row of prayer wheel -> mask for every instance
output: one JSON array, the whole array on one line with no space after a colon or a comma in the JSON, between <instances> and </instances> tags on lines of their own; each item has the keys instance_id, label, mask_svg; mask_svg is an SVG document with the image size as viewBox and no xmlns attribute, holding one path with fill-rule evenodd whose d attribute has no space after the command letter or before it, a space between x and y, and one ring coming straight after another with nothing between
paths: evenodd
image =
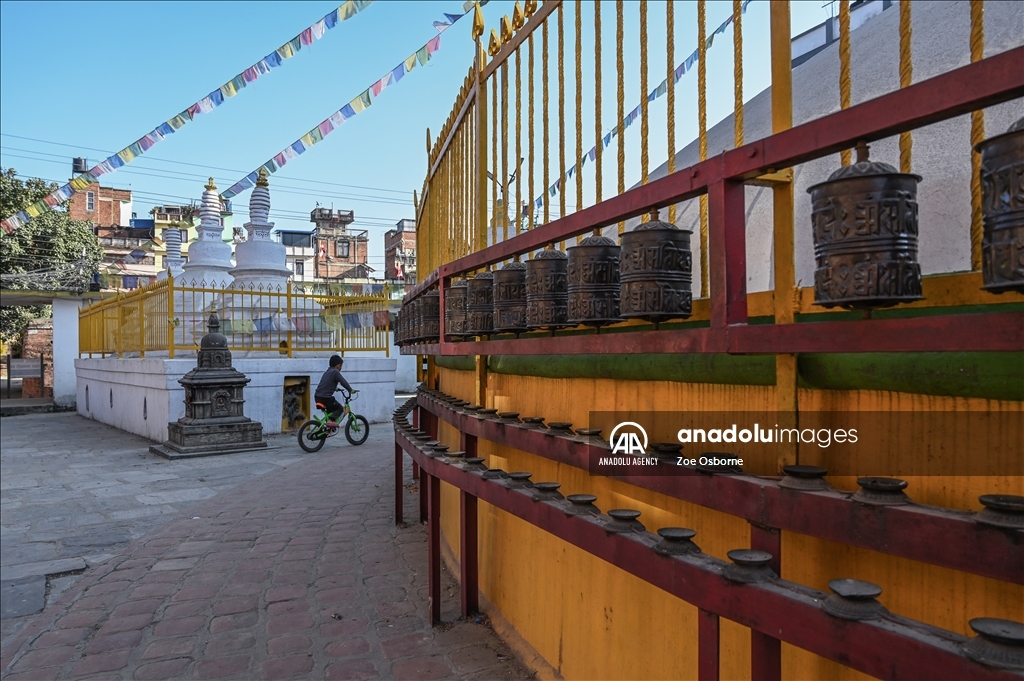
<instances>
[{"instance_id":1,"label":"row of prayer wheel","mask_svg":"<svg viewBox=\"0 0 1024 681\"><path fill-rule=\"evenodd\" d=\"M634 318L657 323L690 317L692 306L692 262L689 231L657 219L657 214L621 237L621 245L596 233L562 252L550 246L526 262L512 262L497 270L456 282L445 292L445 329L449 340L496 334L568 328L580 325L599 327ZM867 144L858 144L856 164L839 168L826 181L810 187L815 258L815 304L828 308L873 309L922 299L922 280L918 258L918 175L900 172L891 165L869 160ZM981 157L983 289L991 292L1024 291L1024 117L1003 134L985 140L975 147ZM416 299L399 314L398 344L439 341L439 304L436 290Z\"/></svg>"}]
</instances>

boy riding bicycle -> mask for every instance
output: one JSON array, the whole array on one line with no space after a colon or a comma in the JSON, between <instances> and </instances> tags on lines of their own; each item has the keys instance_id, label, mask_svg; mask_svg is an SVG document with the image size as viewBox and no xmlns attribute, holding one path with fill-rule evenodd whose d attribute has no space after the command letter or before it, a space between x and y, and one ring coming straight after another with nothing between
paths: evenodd
<instances>
[{"instance_id":1,"label":"boy riding bicycle","mask_svg":"<svg viewBox=\"0 0 1024 681\"><path fill-rule=\"evenodd\" d=\"M337 389L339 384L350 393L356 392L341 374L341 369L343 365L343 358L338 355L333 355L329 360L329 368L323 375L314 393L315 402L323 404L324 411L328 413L329 419L325 425L330 428L338 428L336 420L344 411L344 406L337 401L333 396Z\"/></svg>"}]
</instances>

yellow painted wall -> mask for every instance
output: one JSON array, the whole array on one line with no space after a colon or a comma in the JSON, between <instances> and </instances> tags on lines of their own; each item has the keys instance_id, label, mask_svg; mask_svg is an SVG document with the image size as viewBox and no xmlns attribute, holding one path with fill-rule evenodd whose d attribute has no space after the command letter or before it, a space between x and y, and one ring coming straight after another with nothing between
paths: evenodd
<instances>
[{"instance_id":1,"label":"yellow painted wall","mask_svg":"<svg viewBox=\"0 0 1024 681\"><path fill-rule=\"evenodd\" d=\"M480 589L519 634L567 679L641 679L696 678L696 609L608 564L483 502L480 509ZM826 591L830 579L853 577L877 583L884 589L880 600L893 612L967 635L969 619L981 616L1021 620L1024 615L1024 587L788 532L783 532L782 575L790 580ZM488 376L487 407L586 425L589 411L612 410L627 403L637 410L772 410L775 404L774 387L542 378L493 374ZM490 467L533 472L533 481L559 481L563 494L592 493L602 510L626 507L642 511L640 519L650 531L671 525L696 529L695 540L704 552L724 560L728 549L749 547L749 524L741 519L493 443L481 441L478 448ZM960 409L1021 411L1021 404L862 391L799 391L802 410L939 410ZM1021 493L1024 479L914 478L907 492L922 502L976 511L978 494L996 492ZM799 649L783 645L784 678L857 679L863 675ZM722 679L749 679L749 629L723 619L721 643ZM442 535L456 557L459 553L458 491L442 483ZM476 374L439 368L441 391L475 402ZM459 444L456 430L441 421L438 439L457 450ZM829 478L834 487L855 488L854 480ZM775 463L766 459L755 467L770 469Z\"/></svg>"}]
</instances>

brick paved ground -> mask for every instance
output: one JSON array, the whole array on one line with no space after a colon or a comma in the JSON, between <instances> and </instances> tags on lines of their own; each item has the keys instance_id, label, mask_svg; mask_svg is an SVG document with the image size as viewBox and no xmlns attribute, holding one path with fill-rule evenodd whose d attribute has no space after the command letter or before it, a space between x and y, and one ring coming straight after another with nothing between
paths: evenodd
<instances>
[{"instance_id":1,"label":"brick paved ground","mask_svg":"<svg viewBox=\"0 0 1024 681\"><path fill-rule=\"evenodd\" d=\"M0 664L4 681L45 681L53 679L470 679L531 678L485 622L458 621L457 589L446 575L445 626L428 626L425 530L419 523L396 528L392 516L392 441L388 424L381 424L365 446L330 448L194 504L180 516L147 533L110 560L90 570L73 587L8 640ZM410 485L405 508L417 508Z\"/></svg>"}]
</instances>

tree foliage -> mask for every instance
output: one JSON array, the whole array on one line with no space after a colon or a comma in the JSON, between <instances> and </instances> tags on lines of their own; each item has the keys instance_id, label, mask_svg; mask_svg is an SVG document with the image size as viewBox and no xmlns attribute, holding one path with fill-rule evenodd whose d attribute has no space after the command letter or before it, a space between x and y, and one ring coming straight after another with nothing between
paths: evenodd
<instances>
[{"instance_id":1,"label":"tree foliage","mask_svg":"<svg viewBox=\"0 0 1024 681\"><path fill-rule=\"evenodd\" d=\"M58 206L41 214L10 234L0 232L0 272L6 275L52 269L82 260L87 274L96 273L104 255L89 222L71 220L65 206ZM7 217L42 199L58 187L35 177L24 181L18 179L15 169L9 168L0 173L0 215ZM6 342L16 345L27 322L30 318L50 316L50 306L18 306L0 308L0 336ZM28 287L23 281L4 279L2 287L7 289Z\"/></svg>"}]
</instances>

